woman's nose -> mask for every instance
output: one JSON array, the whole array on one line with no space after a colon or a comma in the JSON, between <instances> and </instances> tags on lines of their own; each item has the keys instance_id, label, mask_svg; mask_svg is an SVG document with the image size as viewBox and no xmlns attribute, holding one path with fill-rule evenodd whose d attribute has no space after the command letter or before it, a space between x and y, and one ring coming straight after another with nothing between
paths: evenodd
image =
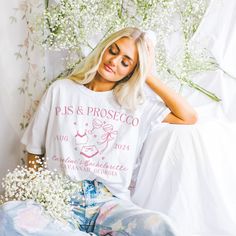
<instances>
[{"instance_id":1,"label":"woman's nose","mask_svg":"<svg viewBox=\"0 0 236 236\"><path fill-rule=\"evenodd\" d=\"M114 66L118 63L120 59L119 56L114 56L110 58L109 63L110 65Z\"/></svg>"}]
</instances>

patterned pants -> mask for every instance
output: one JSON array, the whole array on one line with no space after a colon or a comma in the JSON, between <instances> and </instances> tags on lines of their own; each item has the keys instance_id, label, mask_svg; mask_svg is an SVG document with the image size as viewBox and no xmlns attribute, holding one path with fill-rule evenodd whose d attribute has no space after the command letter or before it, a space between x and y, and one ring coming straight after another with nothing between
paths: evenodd
<instances>
[{"instance_id":1,"label":"patterned pants","mask_svg":"<svg viewBox=\"0 0 236 236\"><path fill-rule=\"evenodd\" d=\"M82 182L81 189L71 198L71 203L74 207L73 209L74 217L79 222L81 231L89 232L93 232L98 235L112 235L116 236L120 235L129 236L133 235L138 236L152 235L159 236L176 236L178 235L171 224L169 219L161 214L153 211L142 209L131 202L119 199L112 195L103 184L99 182L86 180Z\"/></svg>"},{"instance_id":2,"label":"patterned pants","mask_svg":"<svg viewBox=\"0 0 236 236\"><path fill-rule=\"evenodd\" d=\"M34 210L35 222L29 224L21 220L27 218L27 211L22 211L22 209L26 207L26 202L21 202L15 203L17 207L12 207L5 205L5 207L0 208L0 235L14 236L18 235L31 236L58 236L62 235L71 236L87 235L86 233L92 232L96 235L103 236L122 236L175 236L179 236L180 235L173 226L168 217L160 213L144 209L137 206L131 202L119 199L112 195L102 183L95 181L86 180L81 182L81 189L72 196L71 201L73 218L79 223L79 230L75 221L70 221L67 226L61 224L44 216L41 208L36 204L32 202L27 206L41 209L37 214L37 210ZM48 218L43 224L43 220L39 220L41 216L42 219ZM21 212L22 216L16 213ZM21 218L17 222L16 218ZM39 221L42 224L39 226Z\"/></svg>"}]
</instances>

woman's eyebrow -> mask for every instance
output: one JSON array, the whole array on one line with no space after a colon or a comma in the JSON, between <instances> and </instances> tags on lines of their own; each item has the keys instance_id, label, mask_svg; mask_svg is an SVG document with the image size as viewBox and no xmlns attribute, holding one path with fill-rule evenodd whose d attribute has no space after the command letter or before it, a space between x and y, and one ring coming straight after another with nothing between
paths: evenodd
<instances>
[{"instance_id":1,"label":"woman's eyebrow","mask_svg":"<svg viewBox=\"0 0 236 236\"><path fill-rule=\"evenodd\" d=\"M123 56L125 57L133 62L133 60L130 56L126 55ZM119 52L120 52L120 50L119 46L115 43L114 44Z\"/></svg>"}]
</instances>

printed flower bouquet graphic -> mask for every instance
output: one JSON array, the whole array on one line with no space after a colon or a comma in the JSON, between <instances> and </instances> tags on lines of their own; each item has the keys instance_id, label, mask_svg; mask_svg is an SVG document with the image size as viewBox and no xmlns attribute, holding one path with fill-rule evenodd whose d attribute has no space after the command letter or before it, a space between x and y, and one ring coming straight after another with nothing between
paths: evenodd
<instances>
[{"instance_id":1,"label":"printed flower bouquet graphic","mask_svg":"<svg viewBox=\"0 0 236 236\"><path fill-rule=\"evenodd\" d=\"M97 143L100 145L104 145L103 150L102 148L101 153L103 153L106 149L108 146L109 142L110 142L116 137L118 132L113 130L113 126L110 124L105 124L102 128L105 133L101 136L101 141Z\"/></svg>"},{"instance_id":2,"label":"printed flower bouquet graphic","mask_svg":"<svg viewBox=\"0 0 236 236\"><path fill-rule=\"evenodd\" d=\"M97 155L98 154L102 154L108 147L112 140L114 140L118 133L119 132L115 131L113 125L105 122L98 119L93 119L91 127L93 128L89 129L85 129L85 130L81 132L82 131L77 130L75 137L75 143L77 147L74 149L78 150L77 146L78 148L79 146L80 154L83 156L87 158L91 158ZM86 124L87 127L90 124Z\"/></svg>"}]
</instances>

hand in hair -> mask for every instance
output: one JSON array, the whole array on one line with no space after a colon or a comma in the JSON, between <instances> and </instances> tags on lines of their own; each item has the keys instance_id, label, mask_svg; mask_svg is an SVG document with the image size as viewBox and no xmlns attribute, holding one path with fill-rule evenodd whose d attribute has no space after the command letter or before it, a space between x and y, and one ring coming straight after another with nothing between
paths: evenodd
<instances>
[{"instance_id":1,"label":"hand in hair","mask_svg":"<svg viewBox=\"0 0 236 236\"><path fill-rule=\"evenodd\" d=\"M153 40L151 40L147 37L146 43L147 45L149 55L148 56L148 75L152 75L154 70L154 68L155 62L154 64L155 56L155 47L152 41Z\"/></svg>"}]
</instances>

